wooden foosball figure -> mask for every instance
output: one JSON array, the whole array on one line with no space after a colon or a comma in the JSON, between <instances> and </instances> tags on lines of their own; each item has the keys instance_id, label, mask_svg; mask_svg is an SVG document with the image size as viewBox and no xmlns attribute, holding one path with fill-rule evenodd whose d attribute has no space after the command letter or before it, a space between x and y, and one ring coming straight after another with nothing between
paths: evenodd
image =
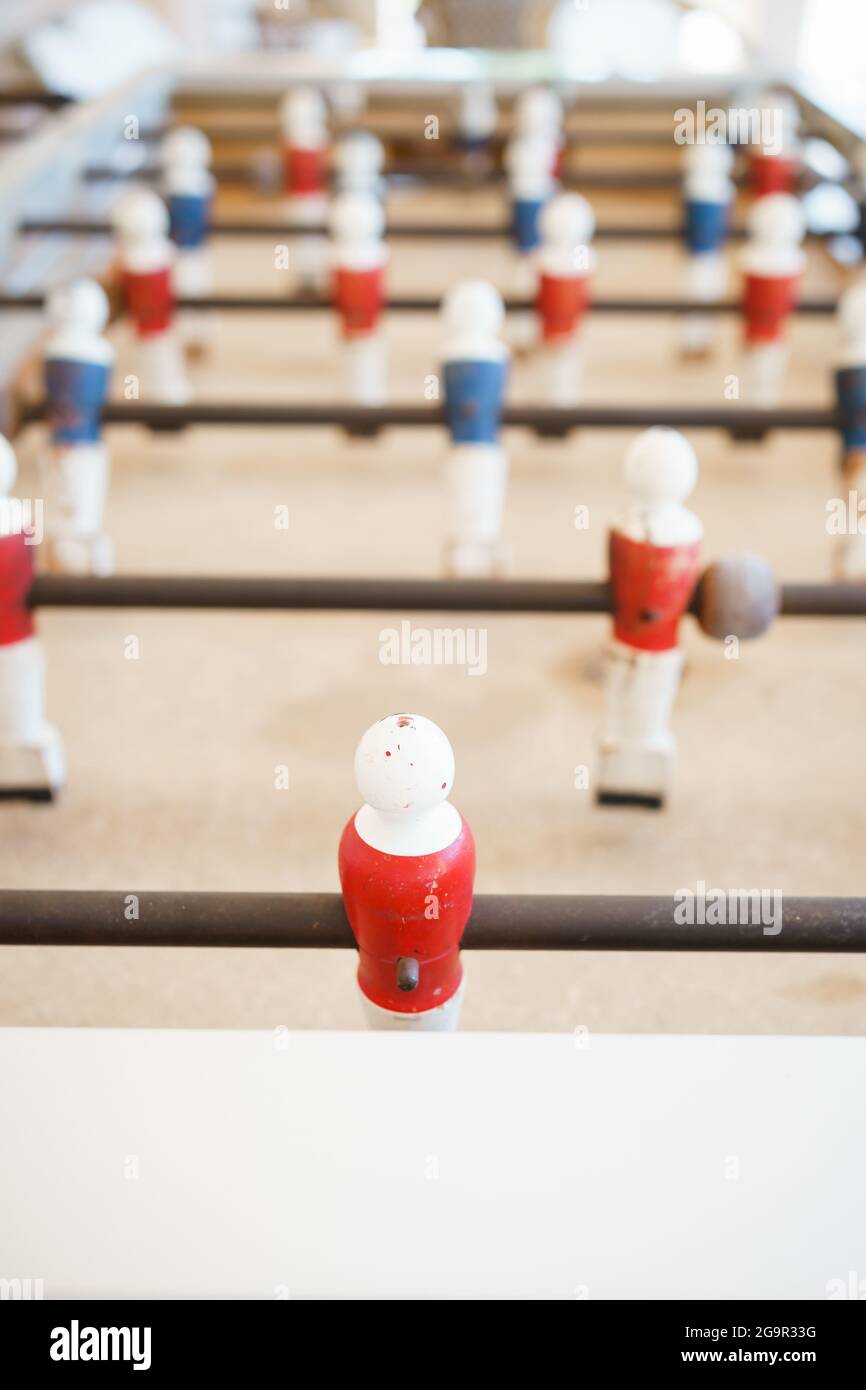
<instances>
[{"instance_id":1,"label":"wooden foosball figure","mask_svg":"<svg viewBox=\"0 0 866 1390\"><path fill-rule=\"evenodd\" d=\"M540 138L549 142L551 156L548 172L555 181L561 177L566 145L563 130L563 111L561 99L552 89L544 87L533 87L525 90L517 98L514 105L514 127L517 138Z\"/></svg>"},{"instance_id":2,"label":"wooden foosball figure","mask_svg":"<svg viewBox=\"0 0 866 1390\"><path fill-rule=\"evenodd\" d=\"M736 191L730 176L734 153L728 145L699 144L686 147L684 155L685 166L683 188L685 244L687 254L685 296L697 305L724 298L727 287L727 264L725 250L730 230L731 211ZM681 330L681 351L685 357L702 357L711 349L713 334L713 317L699 311L684 315Z\"/></svg>"},{"instance_id":3,"label":"wooden foosball figure","mask_svg":"<svg viewBox=\"0 0 866 1390\"><path fill-rule=\"evenodd\" d=\"M281 104L280 113L283 147L283 177L284 211L289 226L301 228L322 225L327 219L329 137L326 102L319 91L307 87L296 87L287 93ZM303 290L320 289L324 281L327 261L327 246L324 238L312 233L294 239L291 253L296 281Z\"/></svg>"},{"instance_id":4,"label":"wooden foosball figure","mask_svg":"<svg viewBox=\"0 0 866 1390\"><path fill-rule=\"evenodd\" d=\"M364 804L345 826L339 848L339 870L345 910L359 950L358 983L369 1027L410 1031L453 1031L457 1025L464 989L460 942L472 908L476 856L472 832L448 798L454 778L454 755L446 735L431 721L418 715L396 714L377 722L363 735L355 755L355 776Z\"/></svg>"},{"instance_id":5,"label":"wooden foosball figure","mask_svg":"<svg viewBox=\"0 0 866 1390\"><path fill-rule=\"evenodd\" d=\"M182 299L197 299L213 293L213 261L208 236L215 181L210 171L211 145L204 133L192 127L178 127L169 133L162 142L163 190L169 215L169 233L176 250L173 272L175 293ZM188 350L196 355L207 350L211 336L211 318L207 311L200 309L184 309L179 317L181 339Z\"/></svg>"},{"instance_id":6,"label":"wooden foosball figure","mask_svg":"<svg viewBox=\"0 0 866 1390\"><path fill-rule=\"evenodd\" d=\"M505 157L511 197L511 223L513 244L517 257L514 275L514 294L522 296L533 296L536 288L535 256L541 241L540 219L543 208L555 192L556 184L551 172L554 150L554 145L547 134L514 138L508 145Z\"/></svg>"},{"instance_id":7,"label":"wooden foosball figure","mask_svg":"<svg viewBox=\"0 0 866 1390\"><path fill-rule=\"evenodd\" d=\"M108 452L102 436L101 415L109 387L114 353L103 333L109 314L108 300L99 283L83 278L51 294L47 309L54 328L44 351L43 368L51 438L40 454L40 479L46 511L42 562L48 571L81 574L109 574L112 569L112 545L103 530L103 516L110 469Z\"/></svg>"},{"instance_id":8,"label":"wooden foosball figure","mask_svg":"<svg viewBox=\"0 0 866 1390\"><path fill-rule=\"evenodd\" d=\"M839 546L836 567L840 579L866 581L866 280L860 280L843 292L838 305L838 317L844 340L843 350L835 376L836 395L842 435L842 479L847 492L844 509L847 524Z\"/></svg>"},{"instance_id":9,"label":"wooden foosball figure","mask_svg":"<svg viewBox=\"0 0 866 1390\"><path fill-rule=\"evenodd\" d=\"M44 659L28 597L33 576L34 534L28 533L26 511L21 501L9 495L17 473L15 454L7 440L0 435L0 799L51 800L64 781L64 759L59 733L45 718Z\"/></svg>"},{"instance_id":10,"label":"wooden foosball figure","mask_svg":"<svg viewBox=\"0 0 866 1390\"><path fill-rule=\"evenodd\" d=\"M340 319L348 396L354 402L366 405L382 405L387 397L385 349L380 324L385 292L385 270L388 254L383 236L385 221L381 202L371 193L343 193L333 202L331 213L333 284L333 301Z\"/></svg>"},{"instance_id":11,"label":"wooden foosball figure","mask_svg":"<svg viewBox=\"0 0 866 1390\"><path fill-rule=\"evenodd\" d=\"M384 202L386 190L383 174L385 162L385 150L379 138L369 131L355 130L344 134L336 144L334 149L333 166L337 193L355 193L370 194Z\"/></svg>"},{"instance_id":12,"label":"wooden foosball figure","mask_svg":"<svg viewBox=\"0 0 866 1390\"><path fill-rule=\"evenodd\" d=\"M742 372L742 397L749 405L770 408L777 406L781 394L787 359L785 336L787 325L796 304L806 259L801 243L805 233L805 218L800 201L786 194L781 193L759 198L748 214L748 241L741 253L739 262L743 277L743 307L745 354Z\"/></svg>"},{"instance_id":13,"label":"wooden foosball figure","mask_svg":"<svg viewBox=\"0 0 866 1390\"><path fill-rule=\"evenodd\" d=\"M444 411L451 438L447 472L447 492L450 532L446 546L445 569L453 577L488 577L502 572L507 566L507 549L500 536L507 481L507 458L500 441L500 427L508 373L508 351L500 336L504 320L504 305L496 289L486 281L463 281L450 290L441 308L446 334L444 354Z\"/></svg>"},{"instance_id":14,"label":"wooden foosball figure","mask_svg":"<svg viewBox=\"0 0 866 1390\"><path fill-rule=\"evenodd\" d=\"M482 176L490 172L493 162L491 146L498 122L498 112L495 91L490 85L480 82L468 82L461 89L455 136L455 145L467 172Z\"/></svg>"},{"instance_id":15,"label":"wooden foosball figure","mask_svg":"<svg viewBox=\"0 0 866 1390\"><path fill-rule=\"evenodd\" d=\"M548 403L558 408L577 405L581 392L582 361L580 334L589 299L589 289L595 265L595 253L591 245L595 224L593 209L586 199L576 194L558 194L544 208L541 215L541 245L537 255L538 285L536 308L544 350L544 363Z\"/></svg>"},{"instance_id":16,"label":"wooden foosball figure","mask_svg":"<svg viewBox=\"0 0 866 1390\"><path fill-rule=\"evenodd\" d=\"M596 797L600 804L631 804L659 808L665 803L675 751L675 740L668 726L684 663L678 637L679 621L689 605L698 579L702 527L698 518L681 504L694 488L698 464L691 445L677 431L656 427L641 434L627 451L624 476L631 497L620 521L609 532L609 560L614 633L607 658L605 706Z\"/></svg>"},{"instance_id":17,"label":"wooden foosball figure","mask_svg":"<svg viewBox=\"0 0 866 1390\"><path fill-rule=\"evenodd\" d=\"M766 92L759 96L756 105L760 113L760 126L759 139L751 146L748 158L748 180L751 197L758 199L775 194L795 195L800 175L802 159L799 134L801 120L799 108L795 100L783 92Z\"/></svg>"},{"instance_id":18,"label":"wooden foosball figure","mask_svg":"<svg viewBox=\"0 0 866 1390\"><path fill-rule=\"evenodd\" d=\"M125 194L114 208L112 218L119 240L119 259L124 300L135 331L136 366L141 399L182 405L191 399L192 393L187 379L185 362L175 323L173 272L175 256L174 247L168 236L169 216L164 203L151 190L135 188Z\"/></svg>"}]
</instances>

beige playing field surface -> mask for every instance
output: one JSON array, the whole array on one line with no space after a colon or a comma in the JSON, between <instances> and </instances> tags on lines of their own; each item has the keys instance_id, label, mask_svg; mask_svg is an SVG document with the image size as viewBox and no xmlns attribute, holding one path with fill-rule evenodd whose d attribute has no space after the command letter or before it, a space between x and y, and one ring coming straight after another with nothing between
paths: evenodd
<instances>
[{"instance_id":1,"label":"beige playing field surface","mask_svg":"<svg viewBox=\"0 0 866 1390\"><path fill-rule=\"evenodd\" d=\"M337 889L336 848L342 825L357 803L351 767L355 742L371 721L400 708L428 714L447 730L458 758L454 798L476 832L479 892L666 893L689 886L780 888L791 894L863 894L864 628L857 621L786 621L732 662L689 621L685 630L688 667L674 719L681 751L674 798L665 814L594 808L591 792L574 790L575 767L592 764L601 706L599 661L607 624L599 618L466 617L489 634L488 672L380 665L379 631L407 616L426 626L455 626L455 616L50 611L40 619L49 665L49 708L66 741L70 784L57 807L1 806L4 885L12 887L276 891ZM159 438L131 428L109 432L114 472L108 518L121 572L436 576L443 531L441 480L444 442L438 431L392 431L373 441L348 441L335 430L227 429ZM851 957L719 956L690 955L467 953L467 1029L849 1033L866 1027L866 962ZM353 1027L360 1021L350 952L5 949L0 983L2 1024ZM824 580L831 572L824 503L839 492L834 437L780 432L761 445L733 445L723 434L695 433L702 473L692 504L706 525L706 558L737 548L764 552L783 579ZM558 443L514 431L506 436L512 467L507 526L516 577L601 577L607 523L621 501L620 467L628 432L585 432ZM325 314L222 315L215 319L212 357L193 369L203 399L328 400L342 393L333 326ZM737 371L736 323L720 319L717 354L704 366L679 364L672 320L597 315L586 330L587 402L719 402L726 374ZM438 293L460 275L485 274L507 289L512 265L504 243L393 242L391 292ZM677 294L681 261L676 245L603 242L599 243L599 295ZM416 401L437 360L440 330L434 317L398 315L386 327L394 399ZM825 404L836 337L831 319L800 317L792 327L788 401ZM218 287L225 291L281 292L270 241L218 242ZM401 192L393 217L501 218L499 195L482 189L468 194ZM674 221L672 196L592 195L600 221ZM835 294L841 274L813 250L805 293ZM515 362L512 399L540 399L537 366ZM253 215L248 198L225 195L222 210ZM21 437L24 490L37 436ZM575 506L589 507L590 529L574 530ZM274 508L289 507L289 530L274 529ZM274 789L276 766L288 766L290 789ZM125 659L124 640L139 637L140 660ZM649 167L651 151L620 160ZM130 358L120 329L121 372Z\"/></svg>"}]
</instances>

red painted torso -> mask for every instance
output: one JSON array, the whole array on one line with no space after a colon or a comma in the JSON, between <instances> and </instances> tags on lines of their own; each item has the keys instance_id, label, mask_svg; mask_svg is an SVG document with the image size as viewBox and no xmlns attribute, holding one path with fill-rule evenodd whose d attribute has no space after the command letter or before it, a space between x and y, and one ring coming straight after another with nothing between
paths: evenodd
<instances>
[{"instance_id":1,"label":"red painted torso","mask_svg":"<svg viewBox=\"0 0 866 1390\"><path fill-rule=\"evenodd\" d=\"M9 645L34 636L35 626L32 612L27 606L27 595L33 579L33 547L26 544L23 532L0 537L0 646Z\"/></svg>"},{"instance_id":2,"label":"red painted torso","mask_svg":"<svg viewBox=\"0 0 866 1390\"><path fill-rule=\"evenodd\" d=\"M381 313L384 291L384 265L365 270L351 270L338 267L334 272L332 290L334 304L340 315L343 336L349 339L365 336L376 329Z\"/></svg>"},{"instance_id":3,"label":"red painted torso","mask_svg":"<svg viewBox=\"0 0 866 1390\"><path fill-rule=\"evenodd\" d=\"M170 327L173 315L173 292L171 274L171 267L167 265L157 270L141 273L124 270L122 280L126 306L140 337L148 337L164 331Z\"/></svg>"},{"instance_id":4,"label":"red painted torso","mask_svg":"<svg viewBox=\"0 0 866 1390\"><path fill-rule=\"evenodd\" d=\"M634 540L613 529L609 538L609 557L615 636L617 640L638 649L648 651L666 651L678 646L678 623L688 607L698 578L701 540L678 546L658 546L648 542Z\"/></svg>"},{"instance_id":5,"label":"red painted torso","mask_svg":"<svg viewBox=\"0 0 866 1390\"><path fill-rule=\"evenodd\" d=\"M781 337L788 317L796 306L801 276L797 275L772 276L747 274L744 278L743 305L744 327L746 341L751 344L775 342Z\"/></svg>"},{"instance_id":6,"label":"red painted torso","mask_svg":"<svg viewBox=\"0 0 866 1390\"><path fill-rule=\"evenodd\" d=\"M589 279L588 275L563 277L542 273L539 278L536 306L536 310L541 323L544 341L551 342L570 337L578 327L589 302Z\"/></svg>"},{"instance_id":7,"label":"red painted torso","mask_svg":"<svg viewBox=\"0 0 866 1390\"><path fill-rule=\"evenodd\" d=\"M283 190L286 195L299 196L325 193L327 189L327 151L326 147L314 148L303 148L286 145L283 149Z\"/></svg>"},{"instance_id":8,"label":"red painted torso","mask_svg":"<svg viewBox=\"0 0 866 1390\"><path fill-rule=\"evenodd\" d=\"M457 991L463 977L458 945L471 911L476 857L473 836L464 820L458 837L440 852L417 856L396 856L374 849L359 837L352 817L344 829L339 848L339 870L346 912L360 951L358 982L364 994L382 1008L401 1013L422 1013L444 1004ZM414 990L405 993L397 987L397 960L410 956L419 962L419 981Z\"/></svg>"},{"instance_id":9,"label":"red painted torso","mask_svg":"<svg viewBox=\"0 0 866 1390\"><path fill-rule=\"evenodd\" d=\"M757 198L780 192L792 194L796 192L799 169L799 160L795 157L781 155L773 156L755 152L749 156L749 184L752 195Z\"/></svg>"}]
</instances>

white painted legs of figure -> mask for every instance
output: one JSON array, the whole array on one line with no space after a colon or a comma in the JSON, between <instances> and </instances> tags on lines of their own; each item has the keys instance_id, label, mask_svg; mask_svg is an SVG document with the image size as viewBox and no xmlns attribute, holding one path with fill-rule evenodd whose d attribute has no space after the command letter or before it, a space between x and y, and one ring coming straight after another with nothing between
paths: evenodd
<instances>
[{"instance_id":1,"label":"white painted legs of figure","mask_svg":"<svg viewBox=\"0 0 866 1390\"><path fill-rule=\"evenodd\" d=\"M415 1014L400 1013L387 1010L375 1004L361 992L362 1009L368 1029L407 1032L453 1032L457 1028L465 991L465 975L458 990L446 1003L438 1008Z\"/></svg>"},{"instance_id":2,"label":"white painted legs of figure","mask_svg":"<svg viewBox=\"0 0 866 1390\"><path fill-rule=\"evenodd\" d=\"M113 570L113 548L110 538L103 533L103 518L110 468L107 450L103 443L48 446L40 459L41 484L46 506L44 552L47 570L57 573L108 575Z\"/></svg>"},{"instance_id":3,"label":"white painted legs of figure","mask_svg":"<svg viewBox=\"0 0 866 1390\"><path fill-rule=\"evenodd\" d=\"M362 405L376 406L385 404L387 397L387 363L384 340L381 330L364 336L344 341L342 345L346 393L350 401Z\"/></svg>"},{"instance_id":4,"label":"white painted legs of figure","mask_svg":"<svg viewBox=\"0 0 866 1390\"><path fill-rule=\"evenodd\" d=\"M534 308L510 312L507 322L507 336L514 350L521 352L527 352L538 344L538 327ZM514 261L512 279L512 291L515 298L534 300L537 290L537 272L532 255L517 254Z\"/></svg>"},{"instance_id":5,"label":"white painted legs of figure","mask_svg":"<svg viewBox=\"0 0 866 1390\"><path fill-rule=\"evenodd\" d=\"M741 370L741 399L744 404L759 408L775 408L781 399L788 354L786 345L781 341L749 345L746 349Z\"/></svg>"},{"instance_id":6,"label":"white painted legs of figure","mask_svg":"<svg viewBox=\"0 0 866 1390\"><path fill-rule=\"evenodd\" d=\"M578 404L582 393L584 360L579 333L564 341L545 344L542 350L542 362L547 403L554 408L572 408Z\"/></svg>"},{"instance_id":7,"label":"white painted legs of figure","mask_svg":"<svg viewBox=\"0 0 866 1390\"><path fill-rule=\"evenodd\" d=\"M210 296L213 291L213 256L209 246L187 248L178 248L173 273L175 294L182 299L198 299ZM179 334L184 347L195 354L207 351L213 339L213 311L205 309L185 308L178 312Z\"/></svg>"},{"instance_id":8,"label":"white painted legs of figure","mask_svg":"<svg viewBox=\"0 0 866 1390\"><path fill-rule=\"evenodd\" d=\"M193 393L187 377L183 348L176 330L172 327L160 333L138 338L136 345L141 401L181 405L190 402Z\"/></svg>"},{"instance_id":9,"label":"white painted legs of figure","mask_svg":"<svg viewBox=\"0 0 866 1390\"><path fill-rule=\"evenodd\" d=\"M64 758L59 733L46 721L44 711L44 660L39 638L31 637L24 640L0 646L0 796L11 793L48 797L62 786L64 778Z\"/></svg>"},{"instance_id":10,"label":"white painted legs of figure","mask_svg":"<svg viewBox=\"0 0 866 1390\"><path fill-rule=\"evenodd\" d=\"M685 297L696 304L713 302L725 297L728 276L725 254L706 253L690 256L687 262L685 278ZM680 327L680 350L684 356L704 356L711 350L715 331L714 316L697 311L684 314Z\"/></svg>"},{"instance_id":11,"label":"white painted legs of figure","mask_svg":"<svg viewBox=\"0 0 866 1390\"><path fill-rule=\"evenodd\" d=\"M668 790L676 746L669 725L683 666L683 655L679 648L658 652L644 651L614 641L607 652L605 713L601 741L597 799L604 802L633 801L656 805L663 803Z\"/></svg>"},{"instance_id":12,"label":"white painted legs of figure","mask_svg":"<svg viewBox=\"0 0 866 1390\"><path fill-rule=\"evenodd\" d=\"M293 273L290 278L294 290L323 292L326 286L329 262L329 246L326 236L310 233L293 236L289 244L289 266ZM326 222L328 214L327 199L323 196L312 195L302 198L289 198L284 201L284 216L289 227L296 229L313 226L321 226Z\"/></svg>"},{"instance_id":13,"label":"white painted legs of figure","mask_svg":"<svg viewBox=\"0 0 866 1390\"><path fill-rule=\"evenodd\" d=\"M446 548L446 570L454 578L485 578L502 573L508 565L508 550L500 535L505 502L508 466L505 452L500 445L475 444L452 445L447 463L447 491L450 532Z\"/></svg>"}]
</instances>

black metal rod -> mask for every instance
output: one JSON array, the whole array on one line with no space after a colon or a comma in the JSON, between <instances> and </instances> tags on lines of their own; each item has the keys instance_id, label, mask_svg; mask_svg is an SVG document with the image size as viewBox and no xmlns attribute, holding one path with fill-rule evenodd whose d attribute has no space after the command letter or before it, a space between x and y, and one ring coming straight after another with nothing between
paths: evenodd
<instances>
[{"instance_id":1,"label":"black metal rod","mask_svg":"<svg viewBox=\"0 0 866 1390\"><path fill-rule=\"evenodd\" d=\"M12 89L0 91L0 106L5 107L28 106L33 105L45 107L49 109L58 109L72 102L74 98L54 92L50 92L43 89Z\"/></svg>"},{"instance_id":2,"label":"black metal rod","mask_svg":"<svg viewBox=\"0 0 866 1390\"><path fill-rule=\"evenodd\" d=\"M606 581L383 579L356 578L135 575L92 576L46 575L34 579L29 596L30 607L131 607L186 609L240 609L469 612L573 614L602 614L610 612L610 590ZM866 584L801 584L780 586L780 614L791 617L866 617ZM698 597L694 599L690 610L697 613Z\"/></svg>"},{"instance_id":3,"label":"black metal rod","mask_svg":"<svg viewBox=\"0 0 866 1390\"><path fill-rule=\"evenodd\" d=\"M176 893L172 892L5 890L0 893L0 945L291 948L345 949L355 946L340 895L333 893ZM866 898L781 897L781 921L753 920L724 925L692 925L676 922L674 894L662 896L477 895L463 941L463 949L492 950L831 952L866 952Z\"/></svg>"},{"instance_id":4,"label":"black metal rod","mask_svg":"<svg viewBox=\"0 0 866 1390\"><path fill-rule=\"evenodd\" d=\"M389 224L385 234L388 239L471 240L511 237L511 228L505 224L414 224L408 223ZM304 227L293 225L287 220L274 222L230 221L221 219L210 226L210 235L265 237L286 240L302 236L329 236L327 224ZM108 220L56 218L30 218L18 223L18 230L25 234L61 234L88 236L114 236L113 228ZM628 223L597 227L594 239L648 240L652 241L682 239L682 228ZM745 228L735 226L730 234L735 240L745 237Z\"/></svg>"},{"instance_id":5,"label":"black metal rod","mask_svg":"<svg viewBox=\"0 0 866 1390\"><path fill-rule=\"evenodd\" d=\"M232 312L283 312L332 311L334 306L330 298L311 295L278 296L210 294L194 298L178 297L176 304L179 309L204 309ZM699 303L680 297L602 298L590 300L589 313L664 314L740 314L743 306L737 299ZM390 313L431 313L440 311L442 296L394 296L386 301L385 308ZM46 296L39 294L16 295L0 294L0 311L45 307ZM833 315L838 304L832 299L799 301L794 312L810 315ZM527 298L506 298L505 307L510 314L534 310L534 300Z\"/></svg>"},{"instance_id":6,"label":"black metal rod","mask_svg":"<svg viewBox=\"0 0 866 1390\"><path fill-rule=\"evenodd\" d=\"M637 127L629 129L593 129L565 131L567 148L636 146L680 150L674 140L673 130L650 130ZM221 126L198 122L213 144L265 144L277 147L282 143L282 136L277 123L255 125ZM169 125L141 129L139 138L143 144L159 142L173 127ZM384 141L407 144L407 136L392 136L385 132ZM491 142L492 149L501 149L506 142L503 136L495 135ZM447 138L448 145L455 139L457 132L452 130ZM420 147L430 143L419 138L415 143ZM459 158L459 154L449 150L449 159ZM431 167L436 167L432 157L429 161ZM447 140L439 140L438 145L444 144Z\"/></svg>"},{"instance_id":7,"label":"black metal rod","mask_svg":"<svg viewBox=\"0 0 866 1390\"><path fill-rule=\"evenodd\" d=\"M565 171L559 181L565 189L624 190L668 190L682 187L682 173L678 171L624 170L618 171ZM479 176L422 162L407 164L396 163L385 168L386 177L416 178L440 186L469 189L480 184L505 184L503 173L495 172ZM92 165L83 172L85 182L104 183L131 181L158 182L164 175L159 165L143 165L131 170L110 165ZM220 185L237 184L259 186L263 179L251 165L217 162L212 165L212 173Z\"/></svg>"},{"instance_id":8,"label":"black metal rod","mask_svg":"<svg viewBox=\"0 0 866 1390\"><path fill-rule=\"evenodd\" d=\"M387 611L391 610L579 613L604 613L609 611L609 590L605 582L496 581L492 580L408 580L337 578L150 576L91 576L49 575L36 577L30 591L31 607L131 607Z\"/></svg>"},{"instance_id":9,"label":"black metal rod","mask_svg":"<svg viewBox=\"0 0 866 1390\"><path fill-rule=\"evenodd\" d=\"M245 402L195 402L177 405L133 401L108 403L102 415L106 424L144 425L156 430L177 430L196 425L336 426L358 434L374 434L387 427L427 427L444 425L444 415L440 406L410 405L362 406L340 402L309 405ZM821 407L755 408L732 406L642 405L628 406L581 406L570 408L535 406L506 406L502 425L529 428L543 435L558 436L580 428L646 428L656 425L689 429L722 429L752 438L774 429L809 430L835 430L841 426L837 411ZM22 407L21 424L44 419L48 413L45 401Z\"/></svg>"}]
</instances>

